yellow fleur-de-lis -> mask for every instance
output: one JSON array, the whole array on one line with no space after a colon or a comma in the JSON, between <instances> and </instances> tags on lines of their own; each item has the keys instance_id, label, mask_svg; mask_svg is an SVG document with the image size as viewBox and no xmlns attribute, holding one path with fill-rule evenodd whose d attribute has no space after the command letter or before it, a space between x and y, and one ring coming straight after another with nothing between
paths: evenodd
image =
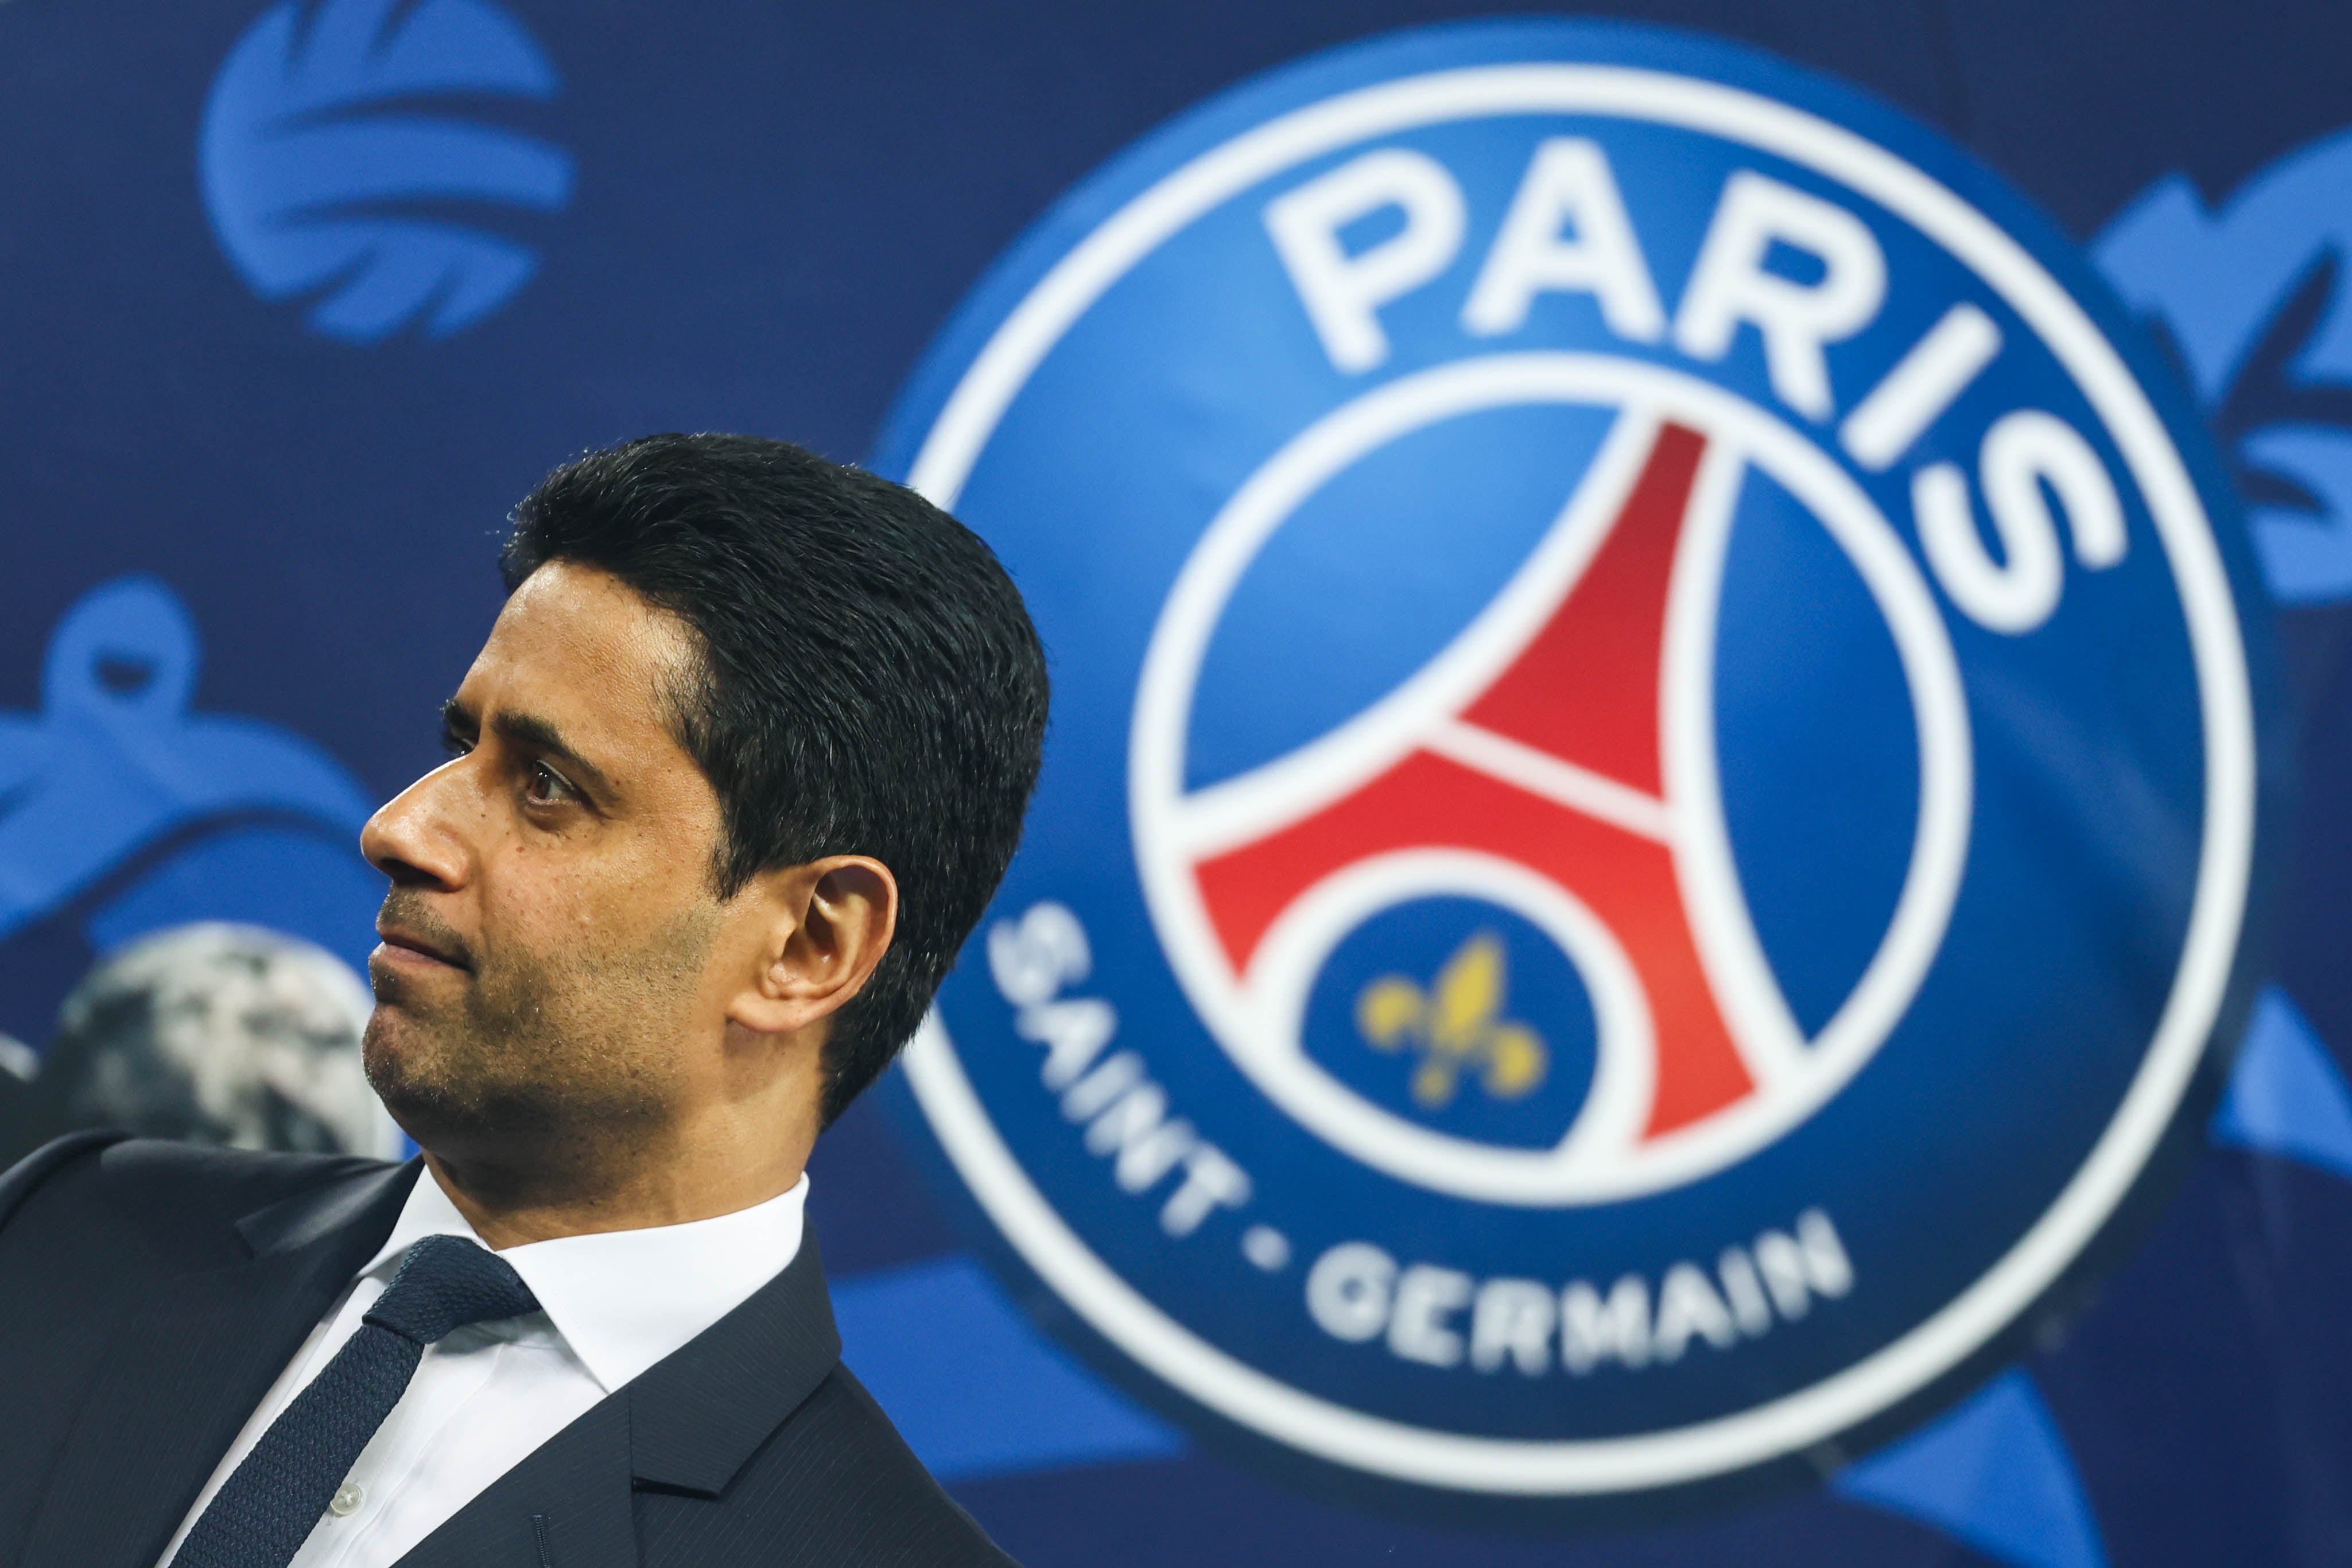
<instances>
[{"instance_id":1,"label":"yellow fleur-de-lis","mask_svg":"<svg viewBox=\"0 0 2352 1568\"><path fill-rule=\"evenodd\" d=\"M1410 1083L1414 1100L1435 1110L1453 1101L1464 1074L1475 1074L1488 1094L1502 1100L1523 1098L1540 1085L1548 1068L1548 1053L1539 1037L1525 1024L1501 1017L1506 1002L1506 970L1504 943L1489 931L1474 934L1444 964L1427 991L1404 975L1387 975L1372 981L1359 996L1355 1015L1360 1033L1374 1048L1392 1052L1410 1046L1420 1055Z\"/></svg>"}]
</instances>

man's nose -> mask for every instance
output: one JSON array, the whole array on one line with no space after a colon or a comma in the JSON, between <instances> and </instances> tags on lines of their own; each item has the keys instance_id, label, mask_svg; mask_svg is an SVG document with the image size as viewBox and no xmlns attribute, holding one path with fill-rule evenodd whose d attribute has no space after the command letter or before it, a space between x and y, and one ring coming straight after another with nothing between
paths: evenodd
<instances>
[{"instance_id":1,"label":"man's nose","mask_svg":"<svg viewBox=\"0 0 2352 1568\"><path fill-rule=\"evenodd\" d=\"M459 758L423 776L374 813L362 830L361 846L363 856L397 885L454 889L465 881L471 857L451 797L462 787Z\"/></svg>"}]
</instances>

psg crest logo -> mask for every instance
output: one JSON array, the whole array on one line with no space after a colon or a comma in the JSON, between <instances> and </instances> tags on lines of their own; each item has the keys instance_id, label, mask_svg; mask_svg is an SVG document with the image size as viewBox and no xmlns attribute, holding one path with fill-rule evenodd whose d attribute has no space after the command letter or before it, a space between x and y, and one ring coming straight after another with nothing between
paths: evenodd
<instances>
[{"instance_id":1,"label":"psg crest logo","mask_svg":"<svg viewBox=\"0 0 2352 1568\"><path fill-rule=\"evenodd\" d=\"M1056 717L1025 849L905 1065L920 1113L1013 1262L1066 1304L1080 1341L1200 1418L1380 1485L1523 1500L1609 1499L1816 1463L1961 1386L2081 1262L2163 1147L2233 1009L2263 785L2247 553L2200 434L2158 385L2094 275L2021 200L1927 131L1832 85L1732 47L1648 29L1531 22L1408 33L1312 60L1234 91L1146 140L1073 194L976 292L903 399L880 461L988 536L1024 586L1055 662Z\"/></svg>"}]
</instances>

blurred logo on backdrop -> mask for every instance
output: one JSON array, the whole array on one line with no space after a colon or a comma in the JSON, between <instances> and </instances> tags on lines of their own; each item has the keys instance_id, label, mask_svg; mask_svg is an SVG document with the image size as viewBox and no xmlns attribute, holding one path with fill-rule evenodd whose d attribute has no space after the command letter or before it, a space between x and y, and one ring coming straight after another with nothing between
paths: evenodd
<instances>
[{"instance_id":1,"label":"blurred logo on backdrop","mask_svg":"<svg viewBox=\"0 0 2352 1568\"><path fill-rule=\"evenodd\" d=\"M1024 586L1057 660L1057 721L1029 835L985 935L906 1059L915 1101L1014 1263L1066 1302L1076 1339L1196 1419L1328 1475L1540 1505L1813 1473L1981 1377L2114 1219L2165 1144L2231 1009L2259 800L2257 689L2227 496L2200 489L2201 429L2138 379L2128 318L2053 228L1933 133L1818 79L1732 47L1642 29L1536 22L1404 34L1290 68L1196 110L1080 186L983 283L902 400L880 460L989 536Z\"/></svg>"},{"instance_id":2,"label":"blurred logo on backdrop","mask_svg":"<svg viewBox=\"0 0 2352 1568\"><path fill-rule=\"evenodd\" d=\"M424 0L404 7L392 0L280 0L241 37L216 76L204 115L198 151L202 193L221 247L248 286L264 300L311 297L307 321L319 334L359 345L382 340L415 322L431 338L470 328L509 300L538 269L539 251L514 234L481 223L504 209L550 215L565 207L572 189L573 162L566 152L494 120L459 119L449 110L459 102L551 99L560 80L543 51L519 22L488 0Z\"/></svg>"},{"instance_id":3,"label":"blurred logo on backdrop","mask_svg":"<svg viewBox=\"0 0 2352 1568\"><path fill-rule=\"evenodd\" d=\"M2282 605L2308 605L2352 598L2352 308L2347 304L2345 265L2352 254L2352 132L2339 132L2296 151L2256 174L2215 207L2208 208L2186 176L2175 174L2155 184L2111 224L2095 246L2096 259L2128 303L2149 315L2166 332L2229 448L2252 510L2248 520L2270 587Z\"/></svg>"},{"instance_id":4,"label":"blurred logo on backdrop","mask_svg":"<svg viewBox=\"0 0 2352 1568\"><path fill-rule=\"evenodd\" d=\"M0 1092L0 1161L71 1126L107 1125L239 1146L388 1152L399 1142L359 1073L358 1044L370 1005L361 971L383 882L358 856L354 838L370 808L359 784L313 743L259 721L193 710L201 643L185 606L165 584L136 576L100 585L67 611L48 642L37 712L0 714L0 1028L7 1039Z\"/></svg>"}]
</instances>

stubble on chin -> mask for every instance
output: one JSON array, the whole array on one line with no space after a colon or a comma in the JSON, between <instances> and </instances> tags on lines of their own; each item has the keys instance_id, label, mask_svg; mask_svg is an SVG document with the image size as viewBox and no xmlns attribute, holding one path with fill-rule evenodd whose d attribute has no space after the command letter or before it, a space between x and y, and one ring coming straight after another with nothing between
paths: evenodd
<instances>
[{"instance_id":1,"label":"stubble on chin","mask_svg":"<svg viewBox=\"0 0 2352 1568\"><path fill-rule=\"evenodd\" d=\"M672 930L656 945L618 960L576 957L561 965L536 960L508 961L470 973L457 995L434 996L395 970L373 973L378 1004L362 1038L368 1079L396 1121L423 1147L446 1158L469 1158L584 1178L583 1165L626 1161L630 1150L657 1140L671 1109L657 1058L708 951L707 931Z\"/></svg>"}]
</instances>

